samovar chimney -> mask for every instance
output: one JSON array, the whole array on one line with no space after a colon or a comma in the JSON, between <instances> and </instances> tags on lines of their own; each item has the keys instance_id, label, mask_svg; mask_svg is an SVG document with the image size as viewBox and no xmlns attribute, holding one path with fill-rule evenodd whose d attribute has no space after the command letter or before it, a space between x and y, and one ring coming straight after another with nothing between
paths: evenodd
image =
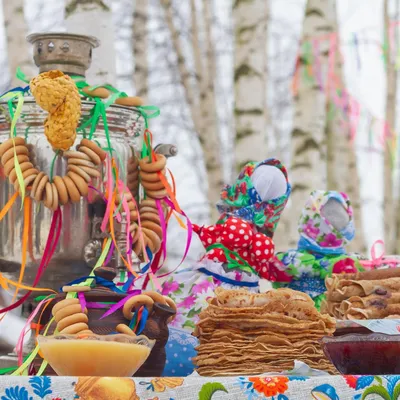
<instances>
[{"instance_id":1,"label":"samovar chimney","mask_svg":"<svg viewBox=\"0 0 400 400\"><path fill-rule=\"evenodd\" d=\"M100 41L95 37L76 34L64 33L36 33L28 36L27 39L33 46L35 64L39 67L39 73L57 69L69 75L76 75L85 77L85 72L90 68L92 57L92 50L100 45Z\"/></svg>"}]
</instances>

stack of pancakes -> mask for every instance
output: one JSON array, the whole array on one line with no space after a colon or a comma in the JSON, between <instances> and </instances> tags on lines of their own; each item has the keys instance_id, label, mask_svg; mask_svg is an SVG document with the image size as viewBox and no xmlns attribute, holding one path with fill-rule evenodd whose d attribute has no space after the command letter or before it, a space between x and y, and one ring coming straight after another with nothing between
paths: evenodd
<instances>
[{"instance_id":1,"label":"stack of pancakes","mask_svg":"<svg viewBox=\"0 0 400 400\"><path fill-rule=\"evenodd\" d=\"M280 289L260 294L251 293L246 290L225 290L218 287L215 291L216 297L210 300L207 308L200 313L200 319L193 334L199 338L200 343L197 349L197 355L194 359L199 374L205 376L221 376L251 374L258 374L270 372L280 372L293 369L295 360L303 361L313 368L323 370L334 373L335 369L331 363L326 359L320 346L319 341L323 336L332 335L335 329L335 320L327 315L322 315L317 311L311 298L306 294L288 289Z\"/></svg>"},{"instance_id":2,"label":"stack of pancakes","mask_svg":"<svg viewBox=\"0 0 400 400\"><path fill-rule=\"evenodd\" d=\"M400 268L391 268L389 269L379 269L351 274L332 275L332 277L326 278L325 284L327 288L326 299L321 308L323 311L340 320L390 319L400 319Z\"/></svg>"}]
</instances>

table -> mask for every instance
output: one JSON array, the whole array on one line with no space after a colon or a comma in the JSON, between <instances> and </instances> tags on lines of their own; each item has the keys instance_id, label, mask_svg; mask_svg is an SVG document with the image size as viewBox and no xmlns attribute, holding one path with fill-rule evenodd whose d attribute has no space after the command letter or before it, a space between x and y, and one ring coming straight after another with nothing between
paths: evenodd
<instances>
[{"instance_id":1,"label":"table","mask_svg":"<svg viewBox=\"0 0 400 400\"><path fill-rule=\"evenodd\" d=\"M397 399L400 393L400 376L323 376L313 377L282 376L232 377L208 378L191 376L184 378L175 377L147 378L61 377L0 376L0 400L70 400L74 399L91 400L208 400L228 399L233 400L237 399L252 400L262 399L277 400L350 400Z\"/></svg>"}]
</instances>

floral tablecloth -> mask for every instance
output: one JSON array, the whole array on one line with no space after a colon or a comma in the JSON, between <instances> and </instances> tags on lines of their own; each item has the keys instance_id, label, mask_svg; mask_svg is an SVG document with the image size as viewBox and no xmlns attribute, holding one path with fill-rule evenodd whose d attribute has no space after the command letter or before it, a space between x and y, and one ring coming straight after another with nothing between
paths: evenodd
<instances>
[{"instance_id":1,"label":"floral tablecloth","mask_svg":"<svg viewBox=\"0 0 400 400\"><path fill-rule=\"evenodd\" d=\"M70 400L74 399L93 400L208 400L228 399L232 400L236 399L305 400L315 399L320 400L346 400L371 399L397 400L400 394L400 376L330 376L308 377L282 376L206 378L190 376L186 378L171 377L153 378L60 377L20 377L4 376L0 377L0 400L7 400Z\"/></svg>"}]
</instances>

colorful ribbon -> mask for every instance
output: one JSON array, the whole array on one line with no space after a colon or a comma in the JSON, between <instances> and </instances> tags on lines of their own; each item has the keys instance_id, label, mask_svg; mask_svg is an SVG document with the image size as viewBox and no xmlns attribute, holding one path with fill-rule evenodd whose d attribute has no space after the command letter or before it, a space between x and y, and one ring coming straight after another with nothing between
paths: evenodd
<instances>
[{"instance_id":1,"label":"colorful ribbon","mask_svg":"<svg viewBox=\"0 0 400 400\"><path fill-rule=\"evenodd\" d=\"M378 240L372 245L371 252L371 260L360 260L360 264L364 267L368 269L373 269L378 268L383 265L388 265L391 267L397 267L400 263L400 259L390 258L385 258L385 248L383 240ZM382 247L381 255L377 256L377 248L380 244Z\"/></svg>"}]
</instances>

